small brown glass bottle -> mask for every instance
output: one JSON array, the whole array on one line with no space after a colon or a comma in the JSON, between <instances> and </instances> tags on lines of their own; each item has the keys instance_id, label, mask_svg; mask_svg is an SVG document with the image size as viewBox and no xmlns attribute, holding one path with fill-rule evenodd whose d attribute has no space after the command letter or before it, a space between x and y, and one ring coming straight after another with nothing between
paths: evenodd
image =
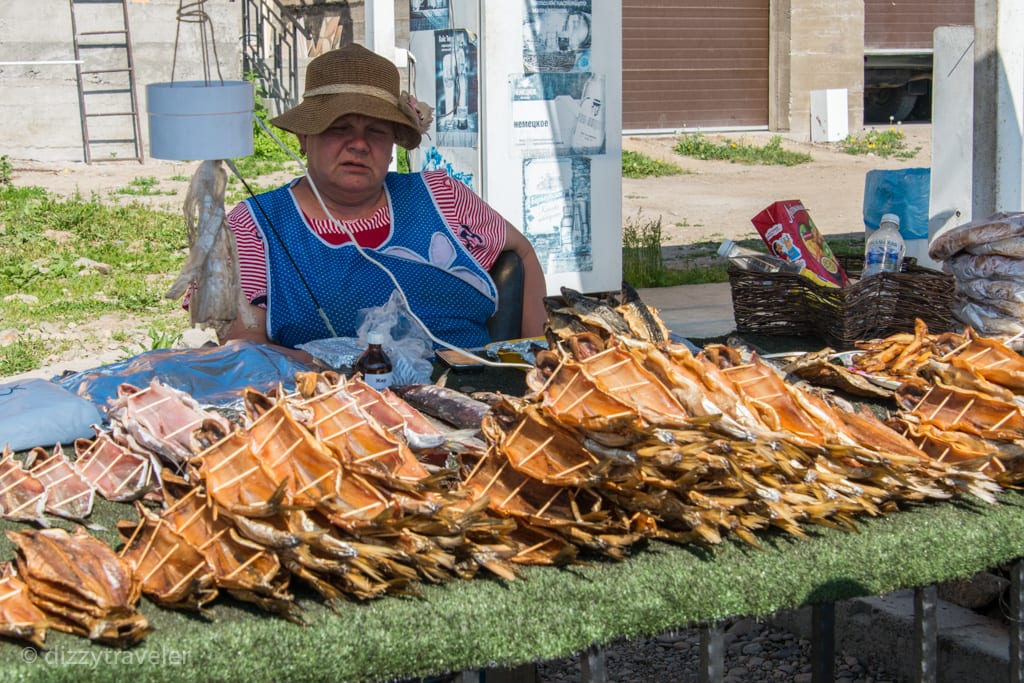
<instances>
[{"instance_id":1,"label":"small brown glass bottle","mask_svg":"<svg viewBox=\"0 0 1024 683\"><path fill-rule=\"evenodd\" d=\"M376 332L372 332L367 335L368 348L357 358L354 367L355 371L361 373L364 381L370 386L377 390L382 390L390 386L392 382L392 363L382 347L384 340L383 334Z\"/></svg>"}]
</instances>

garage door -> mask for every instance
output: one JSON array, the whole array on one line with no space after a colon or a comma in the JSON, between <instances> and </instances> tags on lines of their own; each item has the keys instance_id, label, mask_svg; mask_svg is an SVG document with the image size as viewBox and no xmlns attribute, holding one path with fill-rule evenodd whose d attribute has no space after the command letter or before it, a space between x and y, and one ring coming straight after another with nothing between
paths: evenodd
<instances>
[{"instance_id":1,"label":"garage door","mask_svg":"<svg viewBox=\"0 0 1024 683\"><path fill-rule=\"evenodd\" d=\"M728 127L765 127L768 121L769 0L685 0L673 2L662 0L623 0L623 127L626 131Z\"/></svg>"},{"instance_id":2,"label":"garage door","mask_svg":"<svg viewBox=\"0 0 1024 683\"><path fill-rule=\"evenodd\" d=\"M903 49L932 49L934 29L939 26L958 25L974 25L974 3L963 0L904 0L898 3L891 0L865 0L865 50Z\"/></svg>"}]
</instances>

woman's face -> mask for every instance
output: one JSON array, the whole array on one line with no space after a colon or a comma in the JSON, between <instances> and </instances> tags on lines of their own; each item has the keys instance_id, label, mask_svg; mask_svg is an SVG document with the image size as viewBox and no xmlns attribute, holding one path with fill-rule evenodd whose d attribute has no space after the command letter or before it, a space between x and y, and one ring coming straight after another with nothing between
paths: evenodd
<instances>
[{"instance_id":1,"label":"woman's face","mask_svg":"<svg viewBox=\"0 0 1024 683\"><path fill-rule=\"evenodd\" d=\"M395 140L395 128L392 122L356 114L348 114L338 118L325 132L315 135L300 136L300 142L307 156L307 162L310 172L321 189L330 192L331 198L342 203L363 201L368 194L376 199L382 187L392 157Z\"/></svg>"}]
</instances>

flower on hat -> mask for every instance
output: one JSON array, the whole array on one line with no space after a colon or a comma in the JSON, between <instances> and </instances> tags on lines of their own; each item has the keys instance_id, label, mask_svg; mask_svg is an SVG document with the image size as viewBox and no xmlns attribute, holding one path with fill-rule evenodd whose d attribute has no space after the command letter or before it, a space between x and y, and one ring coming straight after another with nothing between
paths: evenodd
<instances>
[{"instance_id":1,"label":"flower on hat","mask_svg":"<svg viewBox=\"0 0 1024 683\"><path fill-rule=\"evenodd\" d=\"M411 94L402 90L398 103L398 107L409 119L417 130L422 134L429 130L433 121L433 109L429 104L419 101Z\"/></svg>"}]
</instances>

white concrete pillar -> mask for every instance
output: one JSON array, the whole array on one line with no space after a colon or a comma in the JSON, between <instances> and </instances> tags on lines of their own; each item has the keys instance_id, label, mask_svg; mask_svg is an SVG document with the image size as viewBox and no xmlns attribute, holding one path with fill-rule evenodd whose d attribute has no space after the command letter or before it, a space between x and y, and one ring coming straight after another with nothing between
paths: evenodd
<instances>
[{"instance_id":1,"label":"white concrete pillar","mask_svg":"<svg viewBox=\"0 0 1024 683\"><path fill-rule=\"evenodd\" d=\"M396 57L395 17L393 0L367 0L365 4L365 46L400 66ZM397 171L397 147L392 156L388 170Z\"/></svg>"},{"instance_id":2,"label":"white concrete pillar","mask_svg":"<svg viewBox=\"0 0 1024 683\"><path fill-rule=\"evenodd\" d=\"M366 47L396 63L396 49L394 0L366 0L365 11Z\"/></svg>"},{"instance_id":3,"label":"white concrete pillar","mask_svg":"<svg viewBox=\"0 0 1024 683\"><path fill-rule=\"evenodd\" d=\"M1024 4L1017 0L975 0L973 184L974 196L972 214L975 218L982 218L998 211L1021 211L1024 194L1024 82L1024 43L1019 39L1024 33Z\"/></svg>"},{"instance_id":4,"label":"white concrete pillar","mask_svg":"<svg viewBox=\"0 0 1024 683\"><path fill-rule=\"evenodd\" d=\"M933 42L932 142L929 202L929 241L939 230L969 222L972 218L973 175L972 167L964 161L972 158L974 127L974 28L969 26L935 28ZM920 265L935 267L939 265L928 257L925 249L923 254L915 253Z\"/></svg>"}]
</instances>

